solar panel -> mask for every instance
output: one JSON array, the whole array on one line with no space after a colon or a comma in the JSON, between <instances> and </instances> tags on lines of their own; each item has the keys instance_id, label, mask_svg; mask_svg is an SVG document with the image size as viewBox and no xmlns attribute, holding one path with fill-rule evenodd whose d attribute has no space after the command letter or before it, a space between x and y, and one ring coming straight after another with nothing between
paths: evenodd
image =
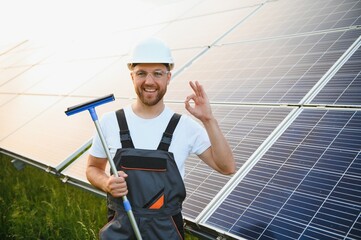
<instances>
[{"instance_id":1,"label":"solar panel","mask_svg":"<svg viewBox=\"0 0 361 240\"><path fill-rule=\"evenodd\" d=\"M22 43L17 45L9 50L4 54L0 56L0 63L1 61L0 70L0 82L1 92L6 92L7 84L13 84L12 81L18 77L22 75L27 74L31 70L33 66L43 61L48 57L52 55L52 51L44 47L40 47L35 44L25 41ZM39 79L35 77L35 79Z\"/></svg>"},{"instance_id":2,"label":"solar panel","mask_svg":"<svg viewBox=\"0 0 361 240\"><path fill-rule=\"evenodd\" d=\"M127 98L135 96L132 82L129 71L126 65L124 58L120 58L113 62L104 69L104 71L99 72L97 75L90 79L80 87L76 89L72 92L72 95L89 96L103 96L112 93L122 98Z\"/></svg>"},{"instance_id":3,"label":"solar panel","mask_svg":"<svg viewBox=\"0 0 361 240\"><path fill-rule=\"evenodd\" d=\"M221 5L218 0L207 0L205 1L200 1L196 4L188 11L183 15L179 18L188 18L198 16L208 15L212 14L216 14L228 11L236 11L243 8L252 8L256 6L259 6L265 1L261 0L242 0L244 1L233 0L224 1Z\"/></svg>"},{"instance_id":4,"label":"solar panel","mask_svg":"<svg viewBox=\"0 0 361 240\"><path fill-rule=\"evenodd\" d=\"M53 51L46 47L36 43L28 41L24 41L23 43L17 45L17 46L10 49L5 53L7 54L0 55L1 68L5 68L21 67L34 65L42 61L53 54Z\"/></svg>"},{"instance_id":5,"label":"solar panel","mask_svg":"<svg viewBox=\"0 0 361 240\"><path fill-rule=\"evenodd\" d=\"M103 71L112 63L117 59L111 58L106 58L104 59L93 59L82 61L68 62L60 64L61 63L56 64L52 69L51 74L44 79L38 82L32 87L25 91L25 93L32 94L41 94L62 95L66 95L85 84L90 79L96 76Z\"/></svg>"},{"instance_id":6,"label":"solar panel","mask_svg":"<svg viewBox=\"0 0 361 240\"><path fill-rule=\"evenodd\" d=\"M23 68L16 68L14 69L18 69L22 72L17 73L19 74L8 81L7 81L1 86L0 91L2 93L7 93L7 94L11 93L16 94L23 93L30 88L36 84L43 80L48 76L50 75L53 69L51 66L42 64L38 64L36 65Z\"/></svg>"},{"instance_id":7,"label":"solar panel","mask_svg":"<svg viewBox=\"0 0 361 240\"><path fill-rule=\"evenodd\" d=\"M21 67L16 67L6 68L0 69L1 78L0 79L0 86L2 86L9 82L18 76L25 72L31 68L31 66L23 66Z\"/></svg>"},{"instance_id":8,"label":"solar panel","mask_svg":"<svg viewBox=\"0 0 361 240\"><path fill-rule=\"evenodd\" d=\"M199 4L203 0L183 0L181 1L158 1L146 2L146 5L142 0L141 4L146 6L146 8L139 9L139 10L144 12L138 12L137 6L130 10L134 12L134 13L130 21L123 25L124 29L132 29L155 25L163 24L167 24L171 22L176 21L184 14L188 12L193 8Z\"/></svg>"},{"instance_id":9,"label":"solar panel","mask_svg":"<svg viewBox=\"0 0 361 240\"><path fill-rule=\"evenodd\" d=\"M178 75L170 87L167 99L172 100L185 100L188 79L199 80L204 86L211 101L216 102L259 103L298 103L303 97L352 44L360 36L361 30L352 30L348 31L334 32L303 36L230 44L213 47L205 53L185 71Z\"/></svg>"},{"instance_id":10,"label":"solar panel","mask_svg":"<svg viewBox=\"0 0 361 240\"><path fill-rule=\"evenodd\" d=\"M5 54L9 52L13 49L24 43L26 41L17 40L13 39L15 40L9 40L0 42L0 61L4 58L6 58Z\"/></svg>"},{"instance_id":11,"label":"solar panel","mask_svg":"<svg viewBox=\"0 0 361 240\"><path fill-rule=\"evenodd\" d=\"M361 49L359 48L333 77L329 81L322 89L320 93L312 100L311 104L319 104L352 105L361 105L361 68L360 70L361 62Z\"/></svg>"},{"instance_id":12,"label":"solar panel","mask_svg":"<svg viewBox=\"0 0 361 240\"><path fill-rule=\"evenodd\" d=\"M35 96L17 96L8 101L0 107L1 110L0 115L1 120L0 131L0 142L8 136L15 132L20 128L28 123L30 120L35 118L38 114L44 111L57 101L59 100L59 97L48 97L45 102L43 97Z\"/></svg>"},{"instance_id":13,"label":"solar panel","mask_svg":"<svg viewBox=\"0 0 361 240\"><path fill-rule=\"evenodd\" d=\"M360 2L357 0L339 1L335 0L328 1L318 0L297 0L292 2L286 1L267 1L256 13L237 29L225 37L221 42L226 43L255 39L261 39L281 36L303 34L309 32L318 32L332 29L347 28L351 26L361 24L360 8Z\"/></svg>"},{"instance_id":14,"label":"solar panel","mask_svg":"<svg viewBox=\"0 0 361 240\"><path fill-rule=\"evenodd\" d=\"M8 151L28 158L54 168L67 158L88 140L91 138L95 131L91 118L88 112L83 112L71 117L67 117L64 112L68 107L84 102L89 101L89 98L64 97L20 95L15 98L6 104L0 107L0 112L2 121L0 127L0 140L1 148ZM100 115L109 109L119 107L118 104L125 104L124 100L119 100L114 102L98 107L98 114Z\"/></svg>"},{"instance_id":15,"label":"solar panel","mask_svg":"<svg viewBox=\"0 0 361 240\"><path fill-rule=\"evenodd\" d=\"M12 97L13 98L17 96L14 94L0 94L0 107L5 104L9 101L11 101Z\"/></svg>"},{"instance_id":16,"label":"solar panel","mask_svg":"<svg viewBox=\"0 0 361 240\"><path fill-rule=\"evenodd\" d=\"M299 238L306 239L316 238L323 239L357 238L360 231L358 227L360 220L361 198L361 157L360 153L361 145L361 113L357 111L314 110L304 109L300 115L263 156L205 222L205 224L214 226L235 236L251 239L295 239Z\"/></svg>"},{"instance_id":17,"label":"solar panel","mask_svg":"<svg viewBox=\"0 0 361 240\"><path fill-rule=\"evenodd\" d=\"M210 14L194 17L181 19L170 23L163 29L156 34L156 36L170 43L172 48L186 48L198 46L204 47L209 45L215 41L243 19L249 15L254 9L254 7L250 7L248 8L244 8L237 10L228 11L224 12L219 12L216 14ZM216 25L222 22L222 27L210 27L213 26L218 26ZM205 28L208 31L204 31Z\"/></svg>"}]
</instances>

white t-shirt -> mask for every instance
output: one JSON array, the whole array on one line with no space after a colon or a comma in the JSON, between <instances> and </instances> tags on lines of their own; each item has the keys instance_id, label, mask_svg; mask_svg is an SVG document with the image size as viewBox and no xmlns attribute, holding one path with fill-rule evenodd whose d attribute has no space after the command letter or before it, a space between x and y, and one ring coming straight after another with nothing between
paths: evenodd
<instances>
[{"instance_id":1,"label":"white t-shirt","mask_svg":"<svg viewBox=\"0 0 361 240\"><path fill-rule=\"evenodd\" d=\"M183 114L174 132L171 144L168 151L173 153L177 165L182 177L184 177L185 167L184 168L185 161L191 153L198 155L202 153L211 146L209 138L204 128L197 122L189 116ZM160 115L152 119L144 119L136 115L130 106L126 106L124 110L131 137L135 148L152 150L156 150L160 142L162 136L170 120L174 113L175 112L166 106L164 110ZM121 144L119 132L119 127L114 110L103 115L99 123L111 154L113 158L117 149L121 148ZM98 134L94 134L93 143L90 149L89 153L93 156L100 158L106 158L106 154L104 150Z\"/></svg>"}]
</instances>

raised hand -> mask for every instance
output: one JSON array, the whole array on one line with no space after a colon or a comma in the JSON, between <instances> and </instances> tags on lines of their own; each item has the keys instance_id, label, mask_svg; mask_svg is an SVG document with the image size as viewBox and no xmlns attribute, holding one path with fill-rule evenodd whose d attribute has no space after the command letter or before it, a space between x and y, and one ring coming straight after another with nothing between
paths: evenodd
<instances>
[{"instance_id":1,"label":"raised hand","mask_svg":"<svg viewBox=\"0 0 361 240\"><path fill-rule=\"evenodd\" d=\"M212 119L213 117L210 104L207 96L202 85L201 86L197 80L194 84L191 80L189 83L194 92L194 93L186 97L185 103L185 107L188 111L190 113L197 118L203 122L205 122ZM190 102L192 100L194 104L193 103L193 107Z\"/></svg>"}]
</instances>

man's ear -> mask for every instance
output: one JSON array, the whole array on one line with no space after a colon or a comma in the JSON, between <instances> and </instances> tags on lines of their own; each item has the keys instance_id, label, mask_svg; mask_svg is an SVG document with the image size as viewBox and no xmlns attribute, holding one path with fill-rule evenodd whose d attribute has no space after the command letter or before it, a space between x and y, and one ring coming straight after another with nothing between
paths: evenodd
<instances>
[{"instance_id":1,"label":"man's ear","mask_svg":"<svg viewBox=\"0 0 361 240\"><path fill-rule=\"evenodd\" d=\"M169 71L167 78L167 84L168 86L172 77L172 73L170 72Z\"/></svg>"}]
</instances>

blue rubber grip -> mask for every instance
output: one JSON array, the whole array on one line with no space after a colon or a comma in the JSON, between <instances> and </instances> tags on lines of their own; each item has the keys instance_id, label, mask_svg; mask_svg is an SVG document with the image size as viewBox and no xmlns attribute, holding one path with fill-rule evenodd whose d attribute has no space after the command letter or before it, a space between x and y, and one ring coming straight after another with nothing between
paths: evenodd
<instances>
[{"instance_id":1,"label":"blue rubber grip","mask_svg":"<svg viewBox=\"0 0 361 240\"><path fill-rule=\"evenodd\" d=\"M123 204L126 212L128 212L132 210L129 200L123 200Z\"/></svg>"},{"instance_id":2,"label":"blue rubber grip","mask_svg":"<svg viewBox=\"0 0 361 240\"><path fill-rule=\"evenodd\" d=\"M93 108L90 108L88 109L93 121L97 121L98 119L98 117L96 113L95 108L91 107Z\"/></svg>"}]
</instances>

